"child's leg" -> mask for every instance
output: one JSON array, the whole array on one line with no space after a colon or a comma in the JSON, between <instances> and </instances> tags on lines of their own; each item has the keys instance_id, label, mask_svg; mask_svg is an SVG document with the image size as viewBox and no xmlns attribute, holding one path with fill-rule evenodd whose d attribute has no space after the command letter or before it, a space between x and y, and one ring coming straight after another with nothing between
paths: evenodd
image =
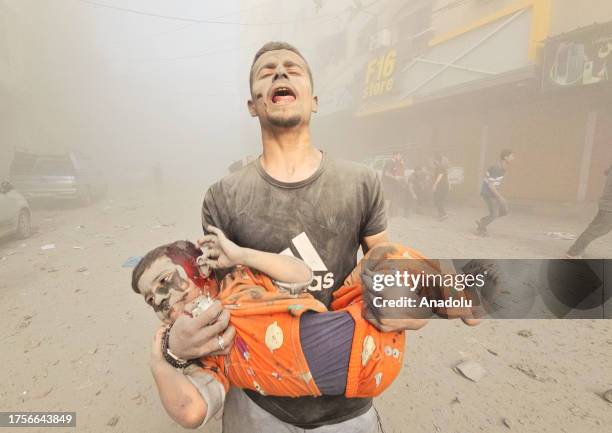
<instances>
[{"instance_id":1,"label":"child's leg","mask_svg":"<svg viewBox=\"0 0 612 433\"><path fill-rule=\"evenodd\" d=\"M434 272L439 272L439 266L435 261L427 259L417 251L399 244L389 242L385 242L377 245L368 252L358 263L354 269L345 280L343 286L334 292L331 307L332 310L338 310L355 302L361 302L364 288L362 281L362 274L366 273L383 272L392 270L407 271L414 273L420 273L421 271ZM397 269L403 267L407 269Z\"/></svg>"},{"instance_id":2,"label":"child's leg","mask_svg":"<svg viewBox=\"0 0 612 433\"><path fill-rule=\"evenodd\" d=\"M382 243L370 250L346 279L343 286L333 293L332 310L340 310L349 305L359 302L364 302L364 297L369 300L364 307L371 307L370 312L378 319L413 319L417 321L429 317L433 313L445 318L473 318L472 309L465 307L437 307L433 308L425 307L406 307L405 311L400 311L394 307L388 318L380 308L372 312L371 295L391 299L403 296L414 298L418 306L422 297L428 300L464 299L472 300L474 306L478 306L478 295L474 289L460 291L448 286L420 286L413 292L404 287L391 287L379 292L374 292L362 283L362 274L386 273L398 271L414 274L434 275L454 272L450 270L442 270L440 261L425 258L422 254L415 250L395 243ZM408 326L402 328L401 321L396 321L401 329L419 329ZM391 329L399 329L392 325ZM368 294L364 296L366 290Z\"/></svg>"}]
</instances>

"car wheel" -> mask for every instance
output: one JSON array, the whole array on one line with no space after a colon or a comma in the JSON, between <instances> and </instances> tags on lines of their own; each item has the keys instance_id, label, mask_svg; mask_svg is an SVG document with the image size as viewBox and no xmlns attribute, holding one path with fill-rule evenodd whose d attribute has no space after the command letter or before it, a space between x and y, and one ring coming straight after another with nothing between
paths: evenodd
<instances>
[{"instance_id":1,"label":"car wheel","mask_svg":"<svg viewBox=\"0 0 612 433\"><path fill-rule=\"evenodd\" d=\"M23 209L20 213L18 219L17 232L17 236L21 239L28 238L31 234L31 220L29 211Z\"/></svg>"}]
</instances>

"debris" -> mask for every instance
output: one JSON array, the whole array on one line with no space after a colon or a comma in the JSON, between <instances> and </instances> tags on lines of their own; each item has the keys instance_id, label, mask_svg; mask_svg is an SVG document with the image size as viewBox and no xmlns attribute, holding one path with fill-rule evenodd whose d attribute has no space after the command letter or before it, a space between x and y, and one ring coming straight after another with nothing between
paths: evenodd
<instances>
[{"instance_id":1,"label":"debris","mask_svg":"<svg viewBox=\"0 0 612 433\"><path fill-rule=\"evenodd\" d=\"M468 360L461 363L455 366L454 370L472 381L477 382L486 374L486 370L477 362Z\"/></svg>"},{"instance_id":2,"label":"debris","mask_svg":"<svg viewBox=\"0 0 612 433\"><path fill-rule=\"evenodd\" d=\"M543 383L548 382L555 382L554 379L542 376L534 372L532 368L526 365L520 364L511 364L510 367L518 371L535 380Z\"/></svg>"},{"instance_id":3,"label":"debris","mask_svg":"<svg viewBox=\"0 0 612 433\"><path fill-rule=\"evenodd\" d=\"M83 267L78 268L77 271L78 272L80 273L85 272L89 269L88 268L83 266Z\"/></svg>"},{"instance_id":4,"label":"debris","mask_svg":"<svg viewBox=\"0 0 612 433\"><path fill-rule=\"evenodd\" d=\"M128 258L122 265L123 268L133 268L139 263L142 258L142 256L132 256Z\"/></svg>"},{"instance_id":5,"label":"debris","mask_svg":"<svg viewBox=\"0 0 612 433\"><path fill-rule=\"evenodd\" d=\"M58 272L58 269L54 268L50 268L46 271L49 273L53 273Z\"/></svg>"},{"instance_id":6,"label":"debris","mask_svg":"<svg viewBox=\"0 0 612 433\"><path fill-rule=\"evenodd\" d=\"M16 252L14 251L9 251L5 254L8 256L14 255Z\"/></svg>"},{"instance_id":7,"label":"debris","mask_svg":"<svg viewBox=\"0 0 612 433\"><path fill-rule=\"evenodd\" d=\"M602 398L611 403L612 403L612 389L608 390L604 393L603 392Z\"/></svg>"},{"instance_id":8,"label":"debris","mask_svg":"<svg viewBox=\"0 0 612 433\"><path fill-rule=\"evenodd\" d=\"M23 243L21 245L20 243L20 248L24 248L27 247L27 244Z\"/></svg>"},{"instance_id":9,"label":"debris","mask_svg":"<svg viewBox=\"0 0 612 433\"><path fill-rule=\"evenodd\" d=\"M73 246L73 249L83 249L83 247L81 246Z\"/></svg>"},{"instance_id":10,"label":"debris","mask_svg":"<svg viewBox=\"0 0 612 433\"><path fill-rule=\"evenodd\" d=\"M556 239L563 240L574 240L576 239L576 235L572 233L564 232L546 232L546 236Z\"/></svg>"},{"instance_id":11,"label":"debris","mask_svg":"<svg viewBox=\"0 0 612 433\"><path fill-rule=\"evenodd\" d=\"M138 405L140 405L147 402L147 398L139 392L135 396L131 397L131 400L136 401L134 402Z\"/></svg>"},{"instance_id":12,"label":"debris","mask_svg":"<svg viewBox=\"0 0 612 433\"><path fill-rule=\"evenodd\" d=\"M511 421L507 418L503 418L502 421L503 425L507 427L508 429L512 429L512 425Z\"/></svg>"},{"instance_id":13,"label":"debris","mask_svg":"<svg viewBox=\"0 0 612 433\"><path fill-rule=\"evenodd\" d=\"M529 338L533 336L532 331L530 330L525 329L517 332L517 336L518 335L522 337Z\"/></svg>"},{"instance_id":14,"label":"debris","mask_svg":"<svg viewBox=\"0 0 612 433\"><path fill-rule=\"evenodd\" d=\"M131 225L116 225L114 226L116 229L123 230L121 231L126 230L127 230L131 228Z\"/></svg>"},{"instance_id":15,"label":"debris","mask_svg":"<svg viewBox=\"0 0 612 433\"><path fill-rule=\"evenodd\" d=\"M41 245L41 250L49 250L54 249L56 248L55 244L46 244L42 246Z\"/></svg>"},{"instance_id":16,"label":"debris","mask_svg":"<svg viewBox=\"0 0 612 433\"><path fill-rule=\"evenodd\" d=\"M23 321L19 324L19 328L22 329L24 329L28 327L31 323L31 319L34 317L31 315L25 315L22 320Z\"/></svg>"},{"instance_id":17,"label":"debris","mask_svg":"<svg viewBox=\"0 0 612 433\"><path fill-rule=\"evenodd\" d=\"M491 354L495 356L498 356L498 353L495 351L491 349L487 348L485 349Z\"/></svg>"},{"instance_id":18,"label":"debris","mask_svg":"<svg viewBox=\"0 0 612 433\"><path fill-rule=\"evenodd\" d=\"M77 224L76 229L83 229L86 227L83 225L78 225Z\"/></svg>"},{"instance_id":19,"label":"debris","mask_svg":"<svg viewBox=\"0 0 612 433\"><path fill-rule=\"evenodd\" d=\"M451 404L457 404L461 403L461 400L459 396L455 396L453 400L452 399Z\"/></svg>"},{"instance_id":20,"label":"debris","mask_svg":"<svg viewBox=\"0 0 612 433\"><path fill-rule=\"evenodd\" d=\"M119 420L119 417L117 416L113 416L107 423L107 425L112 427L116 426Z\"/></svg>"},{"instance_id":21,"label":"debris","mask_svg":"<svg viewBox=\"0 0 612 433\"><path fill-rule=\"evenodd\" d=\"M106 246L110 246L115 244L115 242L113 241L108 240L104 242L105 247Z\"/></svg>"},{"instance_id":22,"label":"debris","mask_svg":"<svg viewBox=\"0 0 612 433\"><path fill-rule=\"evenodd\" d=\"M47 396L53 391L54 387L52 386L44 392L36 396L32 398L34 399L41 399Z\"/></svg>"}]
</instances>

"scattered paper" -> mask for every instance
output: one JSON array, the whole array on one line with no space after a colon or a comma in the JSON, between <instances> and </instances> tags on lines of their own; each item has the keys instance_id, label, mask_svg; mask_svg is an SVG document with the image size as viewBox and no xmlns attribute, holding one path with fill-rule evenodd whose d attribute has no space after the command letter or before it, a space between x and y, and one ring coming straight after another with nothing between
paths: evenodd
<instances>
[{"instance_id":1,"label":"scattered paper","mask_svg":"<svg viewBox=\"0 0 612 433\"><path fill-rule=\"evenodd\" d=\"M574 240L576 239L576 235L572 233L564 232L546 232L547 236L555 239L564 240Z\"/></svg>"},{"instance_id":2,"label":"scattered paper","mask_svg":"<svg viewBox=\"0 0 612 433\"><path fill-rule=\"evenodd\" d=\"M485 376L486 370L478 363L474 361L464 361L459 364L455 367L455 371L459 372L461 374L465 377L475 382L477 382Z\"/></svg>"},{"instance_id":3,"label":"scattered paper","mask_svg":"<svg viewBox=\"0 0 612 433\"><path fill-rule=\"evenodd\" d=\"M139 263L142 258L142 256L132 256L128 258L122 265L123 268L134 268Z\"/></svg>"}]
</instances>

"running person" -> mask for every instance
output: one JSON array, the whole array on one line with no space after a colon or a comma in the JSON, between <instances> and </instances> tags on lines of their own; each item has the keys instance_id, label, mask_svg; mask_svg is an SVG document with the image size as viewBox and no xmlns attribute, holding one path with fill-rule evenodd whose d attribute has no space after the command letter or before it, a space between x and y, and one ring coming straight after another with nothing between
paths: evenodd
<instances>
[{"instance_id":1,"label":"running person","mask_svg":"<svg viewBox=\"0 0 612 433\"><path fill-rule=\"evenodd\" d=\"M483 180L481 188L481 195L487 206L489 214L476 221L477 229L477 234L481 236L488 236L487 228L495 219L508 215L507 202L499 190L507 170L509 166L514 159L514 154L512 150L508 149L503 149L500 154L500 159L497 164L490 167L487 171Z\"/></svg>"}]
</instances>

